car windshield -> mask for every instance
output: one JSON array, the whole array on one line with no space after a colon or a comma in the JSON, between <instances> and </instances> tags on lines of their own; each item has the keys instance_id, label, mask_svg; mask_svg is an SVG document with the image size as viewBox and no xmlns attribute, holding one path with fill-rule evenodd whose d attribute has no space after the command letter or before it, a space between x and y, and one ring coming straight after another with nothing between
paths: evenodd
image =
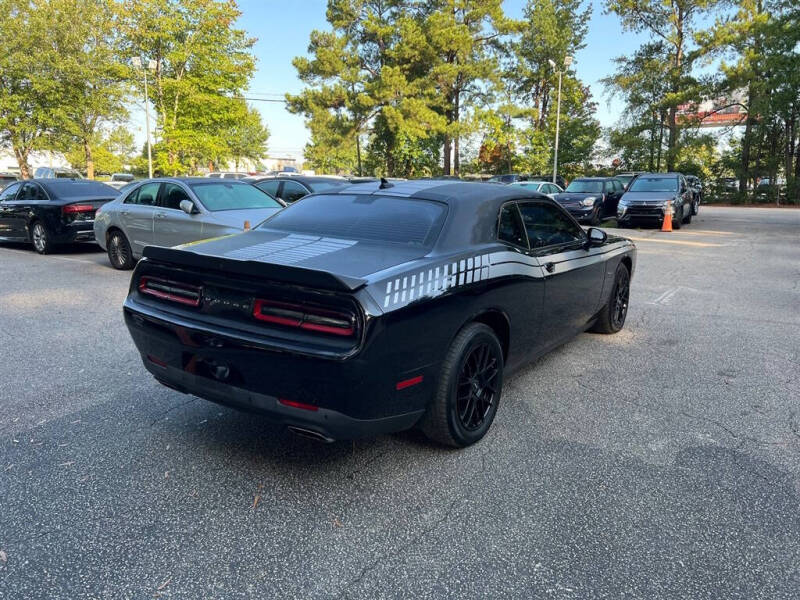
<instances>
[{"instance_id":1,"label":"car windshield","mask_svg":"<svg viewBox=\"0 0 800 600\"><path fill-rule=\"evenodd\" d=\"M307 197L275 215L260 225L259 229L283 231L361 241L398 243L418 247L432 247L439 235L447 210L444 204L433 201L384 196L360 195L321 194Z\"/></svg>"},{"instance_id":2,"label":"car windshield","mask_svg":"<svg viewBox=\"0 0 800 600\"><path fill-rule=\"evenodd\" d=\"M105 196L112 197L118 194L118 190L103 183L89 180L68 180L50 179L43 183L52 197L61 198L84 196Z\"/></svg>"},{"instance_id":3,"label":"car windshield","mask_svg":"<svg viewBox=\"0 0 800 600\"><path fill-rule=\"evenodd\" d=\"M641 175L634 180L628 191L637 192L673 192L677 191L678 185L678 179L675 177L650 177Z\"/></svg>"},{"instance_id":4,"label":"car windshield","mask_svg":"<svg viewBox=\"0 0 800 600\"><path fill-rule=\"evenodd\" d=\"M575 193L602 193L602 181L594 180L573 180L567 187L565 191Z\"/></svg>"},{"instance_id":5,"label":"car windshield","mask_svg":"<svg viewBox=\"0 0 800 600\"><path fill-rule=\"evenodd\" d=\"M535 181L527 181L525 182L516 182L510 185L526 188L538 189L545 182Z\"/></svg>"},{"instance_id":6,"label":"car windshield","mask_svg":"<svg viewBox=\"0 0 800 600\"><path fill-rule=\"evenodd\" d=\"M283 206L272 197L250 184L233 181L219 181L195 183L188 184L206 209L213 212L217 211L274 208L279 208Z\"/></svg>"},{"instance_id":7,"label":"car windshield","mask_svg":"<svg viewBox=\"0 0 800 600\"><path fill-rule=\"evenodd\" d=\"M499 175L493 177L488 180L490 182L509 183L515 181L516 177L515 175Z\"/></svg>"}]
</instances>

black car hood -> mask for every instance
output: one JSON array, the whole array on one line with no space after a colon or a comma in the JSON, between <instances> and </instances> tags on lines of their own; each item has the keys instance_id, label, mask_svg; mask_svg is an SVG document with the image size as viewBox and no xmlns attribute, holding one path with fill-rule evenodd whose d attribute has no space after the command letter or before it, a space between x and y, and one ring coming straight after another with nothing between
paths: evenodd
<instances>
[{"instance_id":1,"label":"black car hood","mask_svg":"<svg viewBox=\"0 0 800 600\"><path fill-rule=\"evenodd\" d=\"M674 199L676 195L676 192L627 192L622 196L621 200L631 204L661 204L665 201L670 201Z\"/></svg>"},{"instance_id":2,"label":"black car hood","mask_svg":"<svg viewBox=\"0 0 800 600\"><path fill-rule=\"evenodd\" d=\"M603 195L601 192L589 193L563 192L555 195L555 199L562 204L576 204L585 199L590 197L599 198Z\"/></svg>"}]
</instances>

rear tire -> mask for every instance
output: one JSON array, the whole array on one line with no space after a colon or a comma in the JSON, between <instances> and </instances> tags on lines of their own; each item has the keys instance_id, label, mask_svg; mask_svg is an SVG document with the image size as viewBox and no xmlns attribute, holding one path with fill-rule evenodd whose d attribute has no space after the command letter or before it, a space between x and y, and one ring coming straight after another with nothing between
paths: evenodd
<instances>
[{"instance_id":1,"label":"rear tire","mask_svg":"<svg viewBox=\"0 0 800 600\"><path fill-rule=\"evenodd\" d=\"M597 320L590 330L597 333L610 334L616 333L623 328L626 319L629 301L630 272L625 264L621 263L618 266L615 273L614 284L608 303L603 307L598 316Z\"/></svg>"},{"instance_id":2,"label":"rear tire","mask_svg":"<svg viewBox=\"0 0 800 600\"><path fill-rule=\"evenodd\" d=\"M115 269L122 270L127 270L132 269L135 263L130 245L125 235L120 230L115 230L109 234L107 242L107 253L111 264Z\"/></svg>"},{"instance_id":3,"label":"rear tire","mask_svg":"<svg viewBox=\"0 0 800 600\"><path fill-rule=\"evenodd\" d=\"M39 221L35 221L32 225L30 231L31 241L36 252L43 255L49 254L53 249L53 245L50 238L50 235L45 226Z\"/></svg>"},{"instance_id":4,"label":"rear tire","mask_svg":"<svg viewBox=\"0 0 800 600\"><path fill-rule=\"evenodd\" d=\"M496 414L501 394L504 364L502 348L493 330L482 323L471 323L463 328L457 335L445 356L435 396L420 424L423 432L431 439L442 444L460 448L466 447L482 439L489 429Z\"/></svg>"}]
</instances>

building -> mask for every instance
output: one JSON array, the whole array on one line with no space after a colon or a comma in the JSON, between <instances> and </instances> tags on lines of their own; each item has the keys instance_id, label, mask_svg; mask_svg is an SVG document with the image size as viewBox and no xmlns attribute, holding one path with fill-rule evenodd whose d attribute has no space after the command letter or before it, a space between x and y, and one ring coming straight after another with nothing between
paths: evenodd
<instances>
[{"instance_id":1,"label":"building","mask_svg":"<svg viewBox=\"0 0 800 600\"><path fill-rule=\"evenodd\" d=\"M31 169L31 174L38 167L60 167L71 168L71 164L66 159L62 153L58 152L44 151L32 152L29 156L28 162ZM14 173L18 175L20 171L16 158L12 150L4 148L0 150L0 172L7 172Z\"/></svg>"}]
</instances>

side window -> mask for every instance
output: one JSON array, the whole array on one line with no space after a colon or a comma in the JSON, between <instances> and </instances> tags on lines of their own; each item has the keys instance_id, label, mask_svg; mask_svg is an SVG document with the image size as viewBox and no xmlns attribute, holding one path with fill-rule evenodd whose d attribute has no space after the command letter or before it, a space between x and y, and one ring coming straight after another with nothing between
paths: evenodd
<instances>
[{"instance_id":1,"label":"side window","mask_svg":"<svg viewBox=\"0 0 800 600\"><path fill-rule=\"evenodd\" d=\"M160 202L161 207L171 209L180 210L180 202L184 200L191 200L188 195L182 187L173 183L165 183Z\"/></svg>"},{"instance_id":2,"label":"side window","mask_svg":"<svg viewBox=\"0 0 800 600\"><path fill-rule=\"evenodd\" d=\"M521 203L519 206L523 221L532 249L567 243L582 242L585 238L584 231L557 207L546 203Z\"/></svg>"},{"instance_id":3,"label":"side window","mask_svg":"<svg viewBox=\"0 0 800 600\"><path fill-rule=\"evenodd\" d=\"M46 200L47 198L44 192L39 185L30 182L23 184L21 192L18 198L20 200Z\"/></svg>"},{"instance_id":4,"label":"side window","mask_svg":"<svg viewBox=\"0 0 800 600\"><path fill-rule=\"evenodd\" d=\"M282 199L288 203L295 202L309 193L307 189L297 182L288 180L284 181L284 185L282 193Z\"/></svg>"},{"instance_id":5,"label":"side window","mask_svg":"<svg viewBox=\"0 0 800 600\"><path fill-rule=\"evenodd\" d=\"M256 187L267 193L273 197L277 197L278 189L280 182L279 180L267 180L255 184Z\"/></svg>"},{"instance_id":6,"label":"side window","mask_svg":"<svg viewBox=\"0 0 800 600\"><path fill-rule=\"evenodd\" d=\"M624 191L624 186L621 180L615 179L614 181L616 189L617 192L621 192Z\"/></svg>"},{"instance_id":7,"label":"side window","mask_svg":"<svg viewBox=\"0 0 800 600\"><path fill-rule=\"evenodd\" d=\"M146 206L156 206L157 202L158 191L161 184L157 182L143 184L139 189L133 202L133 203ZM126 201L130 200L130 196Z\"/></svg>"},{"instance_id":8,"label":"side window","mask_svg":"<svg viewBox=\"0 0 800 600\"><path fill-rule=\"evenodd\" d=\"M559 189L556 185L551 183L552 184L548 184L548 188L546 193L550 193L552 194L559 193Z\"/></svg>"},{"instance_id":9,"label":"side window","mask_svg":"<svg viewBox=\"0 0 800 600\"><path fill-rule=\"evenodd\" d=\"M528 245L522 223L519 216L519 212L515 204L508 204L502 208L499 216L498 235L498 239L516 246L527 248Z\"/></svg>"},{"instance_id":10,"label":"side window","mask_svg":"<svg viewBox=\"0 0 800 600\"><path fill-rule=\"evenodd\" d=\"M0 192L0 202L13 200L20 188L22 184L16 183L10 185L1 191Z\"/></svg>"}]
</instances>

